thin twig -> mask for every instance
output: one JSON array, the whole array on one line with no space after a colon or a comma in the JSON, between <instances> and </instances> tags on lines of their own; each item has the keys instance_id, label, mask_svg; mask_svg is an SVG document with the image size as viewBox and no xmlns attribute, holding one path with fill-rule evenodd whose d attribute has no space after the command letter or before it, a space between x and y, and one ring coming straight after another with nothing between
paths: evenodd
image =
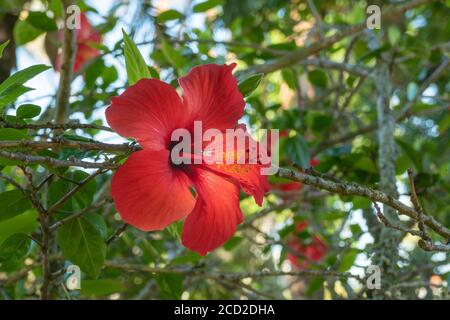
<instances>
[{"instance_id":1,"label":"thin twig","mask_svg":"<svg viewBox=\"0 0 450 320\"><path fill-rule=\"evenodd\" d=\"M106 244L108 245L112 243L114 241L119 238L122 233L127 229L129 225L126 223L123 224L123 225L116 229L114 233L106 240Z\"/></svg>"},{"instance_id":2,"label":"thin twig","mask_svg":"<svg viewBox=\"0 0 450 320\"><path fill-rule=\"evenodd\" d=\"M98 175L105 172L104 169L98 169L97 171L87 177L83 180L76 186L62 197L54 204L47 210L47 215L51 215L54 212L59 208L67 201L84 186Z\"/></svg>"}]
</instances>

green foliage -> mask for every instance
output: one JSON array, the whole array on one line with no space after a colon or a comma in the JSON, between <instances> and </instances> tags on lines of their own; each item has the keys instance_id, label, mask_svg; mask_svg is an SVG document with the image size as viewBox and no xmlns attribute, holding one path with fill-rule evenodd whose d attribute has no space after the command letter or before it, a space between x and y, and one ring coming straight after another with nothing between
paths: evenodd
<instances>
[{"instance_id":1,"label":"green foliage","mask_svg":"<svg viewBox=\"0 0 450 320\"><path fill-rule=\"evenodd\" d=\"M106 251L105 234L106 234L104 222L102 224L100 216L92 214L87 214L80 218L73 219L59 228L57 232L57 237L58 243L64 256L69 260L80 267L82 271L91 277L95 278L99 275L105 259Z\"/></svg>"},{"instance_id":2,"label":"green foliage","mask_svg":"<svg viewBox=\"0 0 450 320\"><path fill-rule=\"evenodd\" d=\"M150 72L142 56L137 47L128 35L122 30L124 42L124 53L127 73L128 77L128 81L131 86L141 79L149 78L151 77Z\"/></svg>"},{"instance_id":3,"label":"green foliage","mask_svg":"<svg viewBox=\"0 0 450 320\"><path fill-rule=\"evenodd\" d=\"M29 118L33 118L39 115L41 111L41 107L33 104L26 104L19 106L17 110L16 115L19 118L25 119Z\"/></svg>"},{"instance_id":4,"label":"green foliage","mask_svg":"<svg viewBox=\"0 0 450 320\"><path fill-rule=\"evenodd\" d=\"M156 21L159 23L163 23L168 21L181 19L184 17L183 14L176 10L172 9L170 10L168 10L161 13L157 16Z\"/></svg>"},{"instance_id":5,"label":"green foliage","mask_svg":"<svg viewBox=\"0 0 450 320\"><path fill-rule=\"evenodd\" d=\"M27 197L19 190L11 190L0 193L0 203L2 204L0 207L0 222L10 219L20 214L29 209L31 205Z\"/></svg>"},{"instance_id":6,"label":"green foliage","mask_svg":"<svg viewBox=\"0 0 450 320\"><path fill-rule=\"evenodd\" d=\"M24 83L38 75L48 69L50 67L43 65L35 65L19 71L14 74L8 78L2 83L0 85L0 109L10 103L16 100L20 96L25 93L33 89L23 86Z\"/></svg>"},{"instance_id":7,"label":"green foliage","mask_svg":"<svg viewBox=\"0 0 450 320\"><path fill-rule=\"evenodd\" d=\"M264 75L260 73L259 74L255 74L248 77L240 81L239 80L238 86L239 90L244 97L248 97L249 96L256 90L260 83Z\"/></svg>"},{"instance_id":8,"label":"green foliage","mask_svg":"<svg viewBox=\"0 0 450 320\"><path fill-rule=\"evenodd\" d=\"M208 1L204 1L197 4L193 7L193 12L197 13L204 12L217 6L221 4L222 2L222 0L206 0Z\"/></svg>"},{"instance_id":9,"label":"green foliage","mask_svg":"<svg viewBox=\"0 0 450 320\"><path fill-rule=\"evenodd\" d=\"M290 137L286 142L286 151L289 158L297 165L303 168L307 168L310 167L310 157L307 144L303 137L299 136Z\"/></svg>"},{"instance_id":10,"label":"green foliage","mask_svg":"<svg viewBox=\"0 0 450 320\"><path fill-rule=\"evenodd\" d=\"M0 58L2 58L4 49L7 47L10 41L11 40L8 40L6 41L1 44L0 45Z\"/></svg>"},{"instance_id":11,"label":"green foliage","mask_svg":"<svg viewBox=\"0 0 450 320\"><path fill-rule=\"evenodd\" d=\"M56 31L57 27L56 23L53 19L49 18L47 14L44 12L30 12L28 16L26 21L28 22L34 27L40 30L48 32L49 31Z\"/></svg>"},{"instance_id":12,"label":"green foliage","mask_svg":"<svg viewBox=\"0 0 450 320\"><path fill-rule=\"evenodd\" d=\"M31 241L27 235L22 233L16 233L5 240L1 243L0 248L0 264L6 262L10 262L14 260L18 260L22 258L30 251Z\"/></svg>"},{"instance_id":13,"label":"green foliage","mask_svg":"<svg viewBox=\"0 0 450 320\"><path fill-rule=\"evenodd\" d=\"M28 21L18 20L15 25L14 28L14 40L15 42L18 46L23 45L35 39L40 35L44 33L44 31L35 27L30 23Z\"/></svg>"}]
</instances>

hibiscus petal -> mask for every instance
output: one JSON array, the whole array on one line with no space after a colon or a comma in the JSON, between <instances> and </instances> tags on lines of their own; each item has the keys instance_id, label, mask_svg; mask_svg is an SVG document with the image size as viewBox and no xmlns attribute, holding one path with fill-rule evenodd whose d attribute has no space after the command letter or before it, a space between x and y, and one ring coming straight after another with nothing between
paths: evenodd
<instances>
[{"instance_id":1,"label":"hibiscus petal","mask_svg":"<svg viewBox=\"0 0 450 320\"><path fill-rule=\"evenodd\" d=\"M244 192L254 197L256 203L261 207L263 199L265 193L270 190L270 186L267 179L267 175L261 175L262 165L240 164L221 164L223 165L214 164L212 165L208 165L206 166L216 172L221 173L236 180L240 185Z\"/></svg>"},{"instance_id":2,"label":"hibiscus petal","mask_svg":"<svg viewBox=\"0 0 450 320\"><path fill-rule=\"evenodd\" d=\"M222 134L215 139L207 146L207 150L204 154L204 158L207 162L206 166L214 171L232 178L236 180L246 193L253 196L257 204L261 206L264 194L270 190L267 174L263 175L263 165L258 164L258 156L257 152L259 148L264 147L254 139L246 130L245 125L238 125L232 136L230 135L228 140L235 143L228 144L226 134Z\"/></svg>"},{"instance_id":3,"label":"hibiscus petal","mask_svg":"<svg viewBox=\"0 0 450 320\"><path fill-rule=\"evenodd\" d=\"M136 138L143 148L156 150L167 149L170 142L170 136L173 130L183 126L184 113L181 100L174 88L167 84L157 79L143 79L126 89L119 97L112 98L112 104L106 109L106 118L108 123L114 131L125 137L131 137Z\"/></svg>"},{"instance_id":4,"label":"hibiscus petal","mask_svg":"<svg viewBox=\"0 0 450 320\"><path fill-rule=\"evenodd\" d=\"M79 43L78 46L76 55L74 61L74 65L73 69L74 73L77 73L82 67L86 62L96 57L100 54L99 50L85 43Z\"/></svg>"},{"instance_id":5,"label":"hibiscus petal","mask_svg":"<svg viewBox=\"0 0 450 320\"><path fill-rule=\"evenodd\" d=\"M239 206L239 188L234 183L223 177L221 177L206 169L198 168L192 168L191 177L197 192L197 202L193 210L188 216L183 226L182 241L186 247L203 255L211 251L225 243L235 232L237 225L242 222L243 216Z\"/></svg>"},{"instance_id":6,"label":"hibiscus petal","mask_svg":"<svg viewBox=\"0 0 450 320\"><path fill-rule=\"evenodd\" d=\"M158 151L148 150L144 150L133 153L117 171L112 178L111 185L111 195L118 211L124 221L144 231L159 230L182 218L194 208L195 200L189 189L191 183L185 173L178 169L173 168L169 162L169 151L165 150Z\"/></svg>"},{"instance_id":7,"label":"hibiscus petal","mask_svg":"<svg viewBox=\"0 0 450 320\"><path fill-rule=\"evenodd\" d=\"M204 130L211 128L222 130L234 127L240 117L242 117L245 104L242 94L239 92L236 80L232 74L232 71L236 65L235 63L228 65L223 65L207 64L195 67L184 77L179 79L179 83L183 90L183 102L189 110L192 121L201 119Z\"/></svg>"}]
</instances>

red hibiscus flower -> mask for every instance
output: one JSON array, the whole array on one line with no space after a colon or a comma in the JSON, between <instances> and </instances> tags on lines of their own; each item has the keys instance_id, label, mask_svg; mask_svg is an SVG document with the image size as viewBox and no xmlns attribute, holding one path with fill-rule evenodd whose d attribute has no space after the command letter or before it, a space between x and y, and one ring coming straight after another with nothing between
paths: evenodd
<instances>
[{"instance_id":1,"label":"red hibiscus flower","mask_svg":"<svg viewBox=\"0 0 450 320\"><path fill-rule=\"evenodd\" d=\"M136 138L143 150L133 153L114 175L111 182L111 194L117 209L124 221L144 231L159 230L185 217L182 235L182 243L190 249L204 255L225 243L234 233L237 226L243 219L239 204L239 188L254 197L258 205L262 205L263 195L269 188L266 176L262 176L260 171L262 164L221 164L217 163L185 164L173 164L170 155L175 143L171 142L171 136L175 129L184 128L190 132L194 130L194 121L201 121L203 130L215 128L223 132L227 129L235 128L238 120L243 114L245 103L232 72L236 64L222 66L210 64L193 68L186 76L178 80L183 92L182 100L170 85L155 79L142 79L119 96L112 99L112 104L107 108L106 117L110 126L122 136ZM241 150L224 149L225 154L232 152L235 157Z\"/></svg>"},{"instance_id":2,"label":"red hibiscus flower","mask_svg":"<svg viewBox=\"0 0 450 320\"><path fill-rule=\"evenodd\" d=\"M102 39L101 35L96 31L90 23L85 13L80 13L80 28L76 30L76 37L77 51L74 60L74 65L73 70L76 74L86 62L100 55L100 51L92 45L101 43ZM58 54L56 61L56 70L60 71L62 59L61 54ZM59 35L62 41L62 33Z\"/></svg>"},{"instance_id":3,"label":"red hibiscus flower","mask_svg":"<svg viewBox=\"0 0 450 320\"><path fill-rule=\"evenodd\" d=\"M299 269L306 269L311 261L316 262L320 261L324 257L328 251L328 246L319 235L313 235L310 243L306 244L297 237L292 237L288 244L290 248L290 252L288 252L288 258L293 266ZM308 226L308 222L304 221L296 224L296 231L301 232L305 230Z\"/></svg>"}]
</instances>

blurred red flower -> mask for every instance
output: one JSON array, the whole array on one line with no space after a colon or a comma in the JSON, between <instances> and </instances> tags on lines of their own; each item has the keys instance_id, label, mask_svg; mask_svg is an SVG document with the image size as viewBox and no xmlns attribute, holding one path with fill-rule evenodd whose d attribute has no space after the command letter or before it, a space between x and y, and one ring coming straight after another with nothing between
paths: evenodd
<instances>
[{"instance_id":1,"label":"blurred red flower","mask_svg":"<svg viewBox=\"0 0 450 320\"><path fill-rule=\"evenodd\" d=\"M320 236L315 233L312 238L310 243L304 243L298 236L294 236L288 241L288 245L290 249L288 252L288 258L291 263L295 268L302 269L306 269L311 261L316 262L320 261L326 254L328 251L328 246ZM308 223L305 221L296 224L296 232L302 232L308 228Z\"/></svg>"},{"instance_id":2,"label":"blurred red flower","mask_svg":"<svg viewBox=\"0 0 450 320\"><path fill-rule=\"evenodd\" d=\"M80 13L80 28L76 30L76 41L77 49L74 60L74 65L73 70L76 74L86 62L100 55L100 51L92 45L96 44L100 44L102 40L101 35L93 27L89 21L85 13ZM61 53L59 53L56 59L56 70L60 71L61 67L62 59ZM63 37L61 32L59 36L62 40Z\"/></svg>"},{"instance_id":3,"label":"blurred red flower","mask_svg":"<svg viewBox=\"0 0 450 320\"><path fill-rule=\"evenodd\" d=\"M238 119L243 115L245 103L232 72L236 64L226 65L217 65L210 64L195 67L184 77L178 80L183 91L182 100L174 88L164 82L154 79L143 79L127 89L118 97L113 98L111 106L106 110L106 117L110 126L122 136L136 138L143 150L133 153L114 175L111 184L111 194L117 209L124 221L144 231L163 229L170 224L185 217L182 235L182 243L190 249L204 255L225 243L234 233L238 224L242 222L243 216L240 209L239 196L240 189L253 196L258 205L262 204L264 194L269 188L266 176L261 176L261 164L185 164L177 165L172 162L170 156L173 145L171 134L175 129L184 128L192 133L195 121L202 121L203 130L214 128L223 132L227 129L236 128ZM223 150L237 154L239 150ZM196 196L192 195L191 188L195 188Z\"/></svg>"}]
</instances>

